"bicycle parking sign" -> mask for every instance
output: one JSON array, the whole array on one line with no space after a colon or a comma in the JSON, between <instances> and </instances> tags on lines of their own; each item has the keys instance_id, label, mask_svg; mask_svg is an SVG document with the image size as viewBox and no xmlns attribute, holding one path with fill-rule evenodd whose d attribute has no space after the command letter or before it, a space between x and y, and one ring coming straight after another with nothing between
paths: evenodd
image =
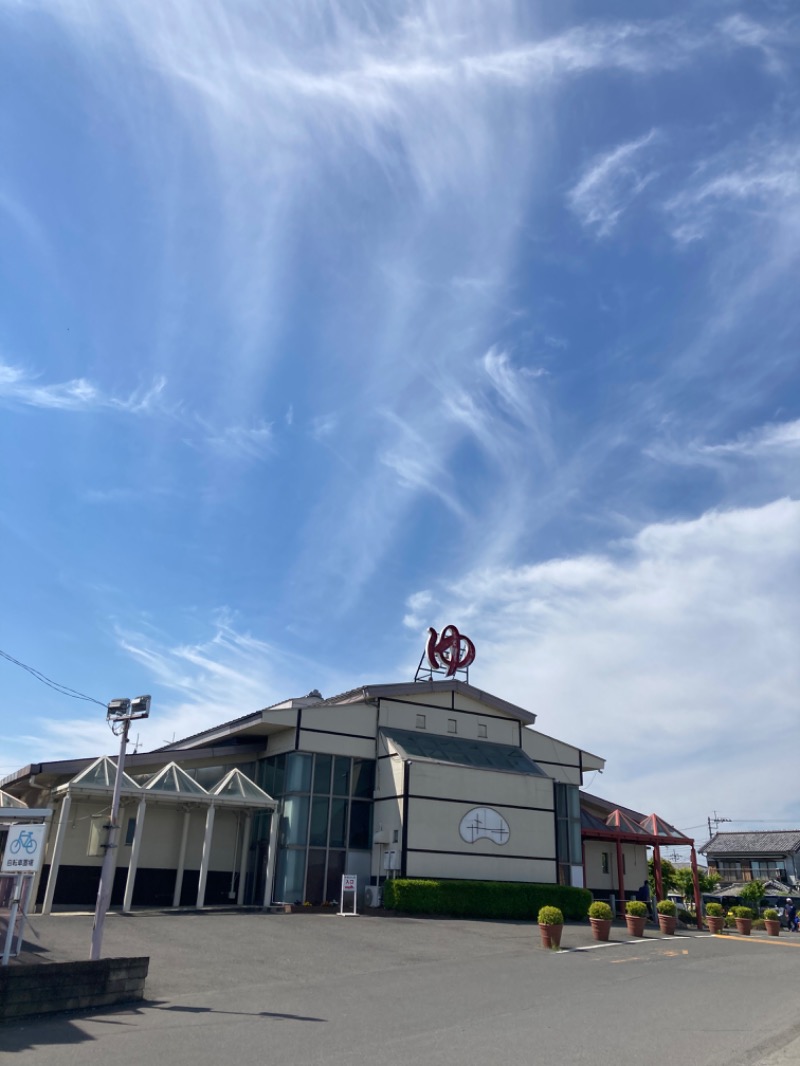
<instances>
[{"instance_id":1,"label":"bicycle parking sign","mask_svg":"<svg viewBox=\"0 0 800 1066\"><path fill-rule=\"evenodd\" d=\"M5 849L0 867L0 874L35 874L41 866L44 849L46 826L38 824L20 824L9 828Z\"/></svg>"}]
</instances>

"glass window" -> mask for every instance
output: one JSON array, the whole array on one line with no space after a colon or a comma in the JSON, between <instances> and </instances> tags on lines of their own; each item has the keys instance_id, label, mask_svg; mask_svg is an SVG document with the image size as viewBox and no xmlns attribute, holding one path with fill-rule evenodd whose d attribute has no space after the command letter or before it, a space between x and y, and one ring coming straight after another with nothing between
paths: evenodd
<instances>
[{"instance_id":1,"label":"glass window","mask_svg":"<svg viewBox=\"0 0 800 1066\"><path fill-rule=\"evenodd\" d=\"M344 847L346 843L345 836L347 808L347 800L344 799L334 798L331 803L331 811L329 845L331 847Z\"/></svg>"},{"instance_id":2,"label":"glass window","mask_svg":"<svg viewBox=\"0 0 800 1066\"><path fill-rule=\"evenodd\" d=\"M281 823L281 846L298 845L305 845L307 841L309 806L309 796L291 796L284 799Z\"/></svg>"},{"instance_id":3,"label":"glass window","mask_svg":"<svg viewBox=\"0 0 800 1066\"><path fill-rule=\"evenodd\" d=\"M368 849L371 845L370 831L372 804L363 802L353 802L351 806L349 833L349 847L355 849Z\"/></svg>"},{"instance_id":4,"label":"glass window","mask_svg":"<svg viewBox=\"0 0 800 1066\"><path fill-rule=\"evenodd\" d=\"M453 719L448 719L448 733L453 734L457 734L457 720Z\"/></svg>"},{"instance_id":5,"label":"glass window","mask_svg":"<svg viewBox=\"0 0 800 1066\"><path fill-rule=\"evenodd\" d=\"M426 729L426 716L423 714L416 714L416 728L421 729Z\"/></svg>"},{"instance_id":6,"label":"glass window","mask_svg":"<svg viewBox=\"0 0 800 1066\"><path fill-rule=\"evenodd\" d=\"M352 795L359 798L372 799L375 785L375 760L354 759L352 775Z\"/></svg>"},{"instance_id":7,"label":"glass window","mask_svg":"<svg viewBox=\"0 0 800 1066\"><path fill-rule=\"evenodd\" d=\"M273 757L274 763L274 791L270 792L267 790L272 797L281 797L284 793L285 771L286 755L281 753L280 755Z\"/></svg>"},{"instance_id":8,"label":"glass window","mask_svg":"<svg viewBox=\"0 0 800 1066\"><path fill-rule=\"evenodd\" d=\"M274 795L274 786L275 768L273 759L263 759L258 762L255 780L256 784L270 795Z\"/></svg>"},{"instance_id":9,"label":"glass window","mask_svg":"<svg viewBox=\"0 0 800 1066\"><path fill-rule=\"evenodd\" d=\"M477 734L479 738L487 738L487 728L486 724L480 723L478 725L478 734Z\"/></svg>"},{"instance_id":10,"label":"glass window","mask_svg":"<svg viewBox=\"0 0 800 1066\"><path fill-rule=\"evenodd\" d=\"M609 852L601 852L601 868L603 874L608 874L610 869L609 858Z\"/></svg>"},{"instance_id":11,"label":"glass window","mask_svg":"<svg viewBox=\"0 0 800 1066\"><path fill-rule=\"evenodd\" d=\"M305 874L305 849L287 849L279 852L277 864L274 897L276 901L290 903L303 902Z\"/></svg>"},{"instance_id":12,"label":"glass window","mask_svg":"<svg viewBox=\"0 0 800 1066\"><path fill-rule=\"evenodd\" d=\"M310 834L309 842L312 847L326 847L328 834L328 818L329 802L328 798L315 796L312 801Z\"/></svg>"},{"instance_id":13,"label":"glass window","mask_svg":"<svg viewBox=\"0 0 800 1066\"><path fill-rule=\"evenodd\" d=\"M125 842L126 847L132 845L135 833L136 819L135 817L130 817L127 822Z\"/></svg>"},{"instance_id":14,"label":"glass window","mask_svg":"<svg viewBox=\"0 0 800 1066\"><path fill-rule=\"evenodd\" d=\"M345 851L330 851L328 854L328 864L326 890L327 902L340 900L341 890L341 880L345 867Z\"/></svg>"},{"instance_id":15,"label":"glass window","mask_svg":"<svg viewBox=\"0 0 800 1066\"><path fill-rule=\"evenodd\" d=\"M326 851L322 849L310 849L308 854L305 899L313 905L320 905L326 902L325 895L325 883Z\"/></svg>"},{"instance_id":16,"label":"glass window","mask_svg":"<svg viewBox=\"0 0 800 1066\"><path fill-rule=\"evenodd\" d=\"M344 796L349 795L350 768L350 758L336 756L334 762L333 787L333 795Z\"/></svg>"},{"instance_id":17,"label":"glass window","mask_svg":"<svg viewBox=\"0 0 800 1066\"><path fill-rule=\"evenodd\" d=\"M313 790L315 794L327 795L330 793L332 761L332 756L328 754L317 754L315 757Z\"/></svg>"},{"instance_id":18,"label":"glass window","mask_svg":"<svg viewBox=\"0 0 800 1066\"><path fill-rule=\"evenodd\" d=\"M307 793L311 791L311 779L312 755L294 752L287 756L286 766L285 793L298 792Z\"/></svg>"}]
</instances>

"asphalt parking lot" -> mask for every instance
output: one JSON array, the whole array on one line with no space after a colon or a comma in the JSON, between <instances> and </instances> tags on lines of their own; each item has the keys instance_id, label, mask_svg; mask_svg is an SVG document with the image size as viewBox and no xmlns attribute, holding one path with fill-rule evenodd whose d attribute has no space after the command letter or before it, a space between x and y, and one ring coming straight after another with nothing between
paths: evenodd
<instances>
[{"instance_id":1,"label":"asphalt parking lot","mask_svg":"<svg viewBox=\"0 0 800 1066\"><path fill-rule=\"evenodd\" d=\"M561 953L543 951L535 923L302 914L136 912L108 917L103 954L151 956L146 1003L130 1007L0 1026L0 1050L15 1053L19 1066L118 1063L128 1066L166 1062L171 1066L216 1064L330 1064L398 1066L412 1060L435 1066L485 1066L486 1062L608 1064L778 1064L800 1063L800 1021L781 990L794 987L800 967L800 937L711 937L688 932L664 939L654 930L632 943L622 927L613 931L610 945L595 948L586 926L567 925ZM87 958L92 917L62 914L33 919L32 947L42 959Z\"/></svg>"}]
</instances>

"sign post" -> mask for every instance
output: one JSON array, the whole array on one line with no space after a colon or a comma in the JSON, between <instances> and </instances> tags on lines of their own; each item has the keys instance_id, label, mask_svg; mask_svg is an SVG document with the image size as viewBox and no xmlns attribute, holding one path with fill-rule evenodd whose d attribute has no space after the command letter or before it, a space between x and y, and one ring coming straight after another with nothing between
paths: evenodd
<instances>
[{"instance_id":1,"label":"sign post","mask_svg":"<svg viewBox=\"0 0 800 1066\"><path fill-rule=\"evenodd\" d=\"M22 903L22 921L17 946L17 955L21 945L22 933L31 895L30 889L34 875L38 872L41 866L47 826L40 824L27 824L21 823L9 829L5 849L0 867L0 874L15 874L15 879L2 957L2 966L8 965L16 930L21 901Z\"/></svg>"},{"instance_id":2,"label":"sign post","mask_svg":"<svg viewBox=\"0 0 800 1066\"><path fill-rule=\"evenodd\" d=\"M343 875L342 877L339 915L348 916L357 916L357 875ZM352 892L352 910L345 910L345 895Z\"/></svg>"}]
</instances>

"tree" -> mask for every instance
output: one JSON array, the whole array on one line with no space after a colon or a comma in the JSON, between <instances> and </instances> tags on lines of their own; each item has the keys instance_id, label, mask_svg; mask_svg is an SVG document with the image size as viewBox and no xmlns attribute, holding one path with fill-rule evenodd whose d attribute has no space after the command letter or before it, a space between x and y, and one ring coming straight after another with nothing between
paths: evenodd
<instances>
[{"instance_id":1,"label":"tree","mask_svg":"<svg viewBox=\"0 0 800 1066\"><path fill-rule=\"evenodd\" d=\"M662 889L665 896L668 892L676 887L675 877L678 872L672 863L669 860L661 858L661 867ZM650 886L651 898L656 899L655 870L655 865L654 858L648 859L648 878Z\"/></svg>"},{"instance_id":2,"label":"tree","mask_svg":"<svg viewBox=\"0 0 800 1066\"><path fill-rule=\"evenodd\" d=\"M750 906L755 910L757 916L760 909L760 904L764 896L765 884L764 880L754 879L744 885L739 893L739 897L745 904Z\"/></svg>"},{"instance_id":3,"label":"tree","mask_svg":"<svg viewBox=\"0 0 800 1066\"><path fill-rule=\"evenodd\" d=\"M680 893L693 910L694 890L693 878L691 869L684 868L674 871L675 887ZM714 891L720 883L719 875L711 873L704 873L698 868L698 885L701 893Z\"/></svg>"}]
</instances>

